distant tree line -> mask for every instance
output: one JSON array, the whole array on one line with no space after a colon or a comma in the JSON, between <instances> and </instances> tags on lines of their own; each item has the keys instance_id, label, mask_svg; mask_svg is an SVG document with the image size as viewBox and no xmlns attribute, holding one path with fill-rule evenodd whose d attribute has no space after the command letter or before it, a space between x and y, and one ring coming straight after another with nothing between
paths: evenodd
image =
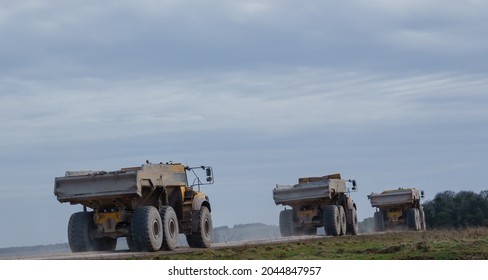
<instances>
[{"instance_id":1,"label":"distant tree line","mask_svg":"<svg viewBox=\"0 0 488 280\"><path fill-rule=\"evenodd\" d=\"M471 191L461 191L457 193L451 191L447 191L436 194L433 200L428 201L423 204L426 219L427 227L431 229L448 228L460 228L484 226L488 226L488 190L484 190L478 194Z\"/></svg>"}]
</instances>

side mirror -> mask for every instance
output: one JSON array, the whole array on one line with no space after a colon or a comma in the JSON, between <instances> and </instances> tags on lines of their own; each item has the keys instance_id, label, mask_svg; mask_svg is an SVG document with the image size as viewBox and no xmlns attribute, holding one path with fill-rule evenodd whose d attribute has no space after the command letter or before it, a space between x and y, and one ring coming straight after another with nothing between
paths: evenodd
<instances>
[{"instance_id":1,"label":"side mirror","mask_svg":"<svg viewBox=\"0 0 488 280\"><path fill-rule=\"evenodd\" d=\"M423 190L419 193L421 194L421 198L424 198L424 191Z\"/></svg>"},{"instance_id":2,"label":"side mirror","mask_svg":"<svg viewBox=\"0 0 488 280\"><path fill-rule=\"evenodd\" d=\"M212 172L213 174L211 167L205 167L206 177L207 175L206 181L209 183L213 183L213 176Z\"/></svg>"},{"instance_id":3,"label":"side mirror","mask_svg":"<svg viewBox=\"0 0 488 280\"><path fill-rule=\"evenodd\" d=\"M211 177L212 175L212 169L210 167L206 167L205 169L206 175L207 177Z\"/></svg>"},{"instance_id":4,"label":"side mirror","mask_svg":"<svg viewBox=\"0 0 488 280\"><path fill-rule=\"evenodd\" d=\"M357 189L357 185L355 180L349 180L352 184L352 189L351 187L352 191L356 191Z\"/></svg>"}]
</instances>

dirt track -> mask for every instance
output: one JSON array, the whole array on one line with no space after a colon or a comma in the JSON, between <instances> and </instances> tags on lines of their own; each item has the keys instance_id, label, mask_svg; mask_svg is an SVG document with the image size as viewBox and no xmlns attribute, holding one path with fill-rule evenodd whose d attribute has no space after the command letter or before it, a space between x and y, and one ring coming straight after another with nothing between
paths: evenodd
<instances>
[{"instance_id":1,"label":"dirt track","mask_svg":"<svg viewBox=\"0 0 488 280\"><path fill-rule=\"evenodd\" d=\"M146 258L150 259L159 255L167 255L179 253L192 252L203 250L208 250L206 249L201 249L185 247L180 247L172 251L144 252L131 252L127 250L111 252L97 252L75 253L44 255L26 257L12 258L15 259L44 260L113 260L137 258ZM242 241L238 242L218 243L213 244L211 248L214 249L236 247L246 245L255 245L279 243L284 243L299 240L306 240L319 238L323 238L326 236L295 236L293 237L285 237L263 240Z\"/></svg>"}]
</instances>

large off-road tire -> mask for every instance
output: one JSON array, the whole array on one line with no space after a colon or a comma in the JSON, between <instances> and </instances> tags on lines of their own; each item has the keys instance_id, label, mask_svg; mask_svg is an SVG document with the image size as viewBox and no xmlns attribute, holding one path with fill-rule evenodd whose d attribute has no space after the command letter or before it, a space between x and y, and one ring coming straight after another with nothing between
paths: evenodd
<instances>
[{"instance_id":1,"label":"large off-road tire","mask_svg":"<svg viewBox=\"0 0 488 280\"><path fill-rule=\"evenodd\" d=\"M340 223L339 210L337 206L335 205L328 205L324 207L323 212L323 216L324 228L326 235L338 236L340 233Z\"/></svg>"},{"instance_id":2,"label":"large off-road tire","mask_svg":"<svg viewBox=\"0 0 488 280\"><path fill-rule=\"evenodd\" d=\"M409 229L415 231L419 231L420 229L420 219L419 210L416 208L409 208L406 213L407 219L407 225Z\"/></svg>"},{"instance_id":3,"label":"large off-road tire","mask_svg":"<svg viewBox=\"0 0 488 280\"><path fill-rule=\"evenodd\" d=\"M293 229L292 236L299 236L314 235L317 233L317 229L314 227L311 228L307 227L298 227Z\"/></svg>"},{"instance_id":4,"label":"large off-road tire","mask_svg":"<svg viewBox=\"0 0 488 280\"><path fill-rule=\"evenodd\" d=\"M195 246L193 240L193 236L192 234L189 234L185 235L187 242L189 246L189 247L194 248Z\"/></svg>"},{"instance_id":5,"label":"large off-road tire","mask_svg":"<svg viewBox=\"0 0 488 280\"><path fill-rule=\"evenodd\" d=\"M317 228L313 227L312 228L308 228L304 229L304 230L303 234L306 235L316 235L317 233Z\"/></svg>"},{"instance_id":6,"label":"large off-road tire","mask_svg":"<svg viewBox=\"0 0 488 280\"><path fill-rule=\"evenodd\" d=\"M108 237L99 238L95 238L96 228L95 224L93 220L93 212L78 212L73 214L70 218L68 225L68 235L69 245L72 252L102 251L114 251L117 243L117 239L112 238Z\"/></svg>"},{"instance_id":7,"label":"large off-road tire","mask_svg":"<svg viewBox=\"0 0 488 280\"><path fill-rule=\"evenodd\" d=\"M163 231L161 217L158 211L155 207L151 206L143 206L135 209L133 213L131 225L132 239L136 248L140 251L151 251L149 252L157 251L161 248L163 239Z\"/></svg>"},{"instance_id":8,"label":"large off-road tire","mask_svg":"<svg viewBox=\"0 0 488 280\"><path fill-rule=\"evenodd\" d=\"M382 211L378 211L374 213L374 220L375 228L375 232L381 232L385 230L385 225L384 216Z\"/></svg>"},{"instance_id":9,"label":"large off-road tire","mask_svg":"<svg viewBox=\"0 0 488 280\"><path fill-rule=\"evenodd\" d=\"M346 218L346 214L343 206L342 205L338 205L339 218L340 222L340 231L339 235L345 235L346 233L346 227L347 223Z\"/></svg>"},{"instance_id":10,"label":"large off-road tire","mask_svg":"<svg viewBox=\"0 0 488 280\"><path fill-rule=\"evenodd\" d=\"M285 209L280 212L279 220L280 232L282 237L286 237L294 235L295 231L294 227L294 223L293 210L289 209Z\"/></svg>"},{"instance_id":11,"label":"large off-road tire","mask_svg":"<svg viewBox=\"0 0 488 280\"><path fill-rule=\"evenodd\" d=\"M425 213L422 206L419 209L420 225L420 229L421 231L425 231L427 229L425 217Z\"/></svg>"},{"instance_id":12,"label":"large off-road tire","mask_svg":"<svg viewBox=\"0 0 488 280\"><path fill-rule=\"evenodd\" d=\"M127 236L126 238L126 242L128 247L130 251L141 251L141 249L137 247L137 246L133 240L131 236Z\"/></svg>"},{"instance_id":13,"label":"large off-road tire","mask_svg":"<svg viewBox=\"0 0 488 280\"><path fill-rule=\"evenodd\" d=\"M199 212L198 221L198 227L197 232L193 232L191 235L187 235L186 237L190 247L195 248L207 248L211 246L213 237L213 225L210 211L206 206L202 206Z\"/></svg>"},{"instance_id":14,"label":"large off-road tire","mask_svg":"<svg viewBox=\"0 0 488 280\"><path fill-rule=\"evenodd\" d=\"M117 239L116 239L109 237L102 237L104 238L99 238L94 240L95 242L95 250L98 251L115 251L117 243Z\"/></svg>"},{"instance_id":15,"label":"large off-road tire","mask_svg":"<svg viewBox=\"0 0 488 280\"><path fill-rule=\"evenodd\" d=\"M175 210L170 206L162 206L160 210L160 214L163 226L163 239L162 248L169 250L173 250L177 247L178 243L179 228L177 216Z\"/></svg>"},{"instance_id":16,"label":"large off-road tire","mask_svg":"<svg viewBox=\"0 0 488 280\"><path fill-rule=\"evenodd\" d=\"M355 207L352 207L352 209L348 210L347 213L348 214L346 218L347 220L346 233L349 234L353 235L357 235L359 231L358 221L357 212Z\"/></svg>"},{"instance_id":17,"label":"large off-road tire","mask_svg":"<svg viewBox=\"0 0 488 280\"><path fill-rule=\"evenodd\" d=\"M94 238L94 234L96 229L93 220L93 212L78 212L71 215L68 225L68 239L70 248L72 252L80 252L95 251L97 246Z\"/></svg>"}]
</instances>

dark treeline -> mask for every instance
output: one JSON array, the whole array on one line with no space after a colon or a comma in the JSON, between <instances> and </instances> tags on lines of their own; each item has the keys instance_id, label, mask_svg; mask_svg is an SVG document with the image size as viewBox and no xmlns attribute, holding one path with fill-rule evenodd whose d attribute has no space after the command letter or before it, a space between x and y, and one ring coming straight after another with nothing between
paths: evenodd
<instances>
[{"instance_id":1,"label":"dark treeline","mask_svg":"<svg viewBox=\"0 0 488 280\"><path fill-rule=\"evenodd\" d=\"M437 194L434 199L426 202L423 205L425 213L427 226L432 229L451 228L459 228L483 226L488 226L488 190L484 190L478 194L471 191L461 191L457 193L451 191L447 191Z\"/></svg>"}]
</instances>

